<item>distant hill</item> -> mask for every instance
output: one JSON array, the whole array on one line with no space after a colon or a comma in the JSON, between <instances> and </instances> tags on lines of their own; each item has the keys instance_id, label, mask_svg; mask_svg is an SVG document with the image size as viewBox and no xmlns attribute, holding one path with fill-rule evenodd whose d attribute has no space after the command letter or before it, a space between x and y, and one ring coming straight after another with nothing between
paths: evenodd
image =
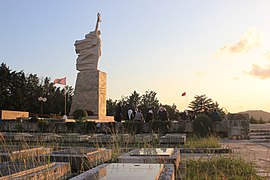
<instances>
[{"instance_id":1,"label":"distant hill","mask_svg":"<svg viewBox=\"0 0 270 180\"><path fill-rule=\"evenodd\" d=\"M270 121L270 113L265 111L259 110L247 110L249 111L242 112L240 113L245 113L249 114L249 117L251 117L251 116L257 120L260 120L261 117L263 121L266 122Z\"/></svg>"}]
</instances>

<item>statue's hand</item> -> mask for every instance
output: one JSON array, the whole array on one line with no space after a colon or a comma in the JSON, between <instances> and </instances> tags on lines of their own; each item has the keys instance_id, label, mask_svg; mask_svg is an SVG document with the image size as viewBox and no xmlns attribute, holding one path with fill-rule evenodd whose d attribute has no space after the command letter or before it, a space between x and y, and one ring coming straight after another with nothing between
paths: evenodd
<instances>
[{"instance_id":1,"label":"statue's hand","mask_svg":"<svg viewBox=\"0 0 270 180\"><path fill-rule=\"evenodd\" d=\"M98 22L101 22L101 14L99 13L97 13L97 16Z\"/></svg>"}]
</instances>

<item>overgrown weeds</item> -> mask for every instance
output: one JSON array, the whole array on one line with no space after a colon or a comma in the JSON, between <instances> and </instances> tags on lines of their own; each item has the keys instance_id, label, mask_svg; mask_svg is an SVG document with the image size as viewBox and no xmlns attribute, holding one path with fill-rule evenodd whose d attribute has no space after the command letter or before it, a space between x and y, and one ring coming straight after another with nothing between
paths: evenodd
<instances>
[{"instance_id":1,"label":"overgrown weeds","mask_svg":"<svg viewBox=\"0 0 270 180\"><path fill-rule=\"evenodd\" d=\"M217 156L207 159L199 158L201 159L187 159L186 163L187 163L186 175L187 179L261 179L257 176L252 163L248 163L241 159L237 156L231 154L226 156ZM11 152L13 147L19 146L19 148L24 149L28 149L32 147L41 147L39 146L48 147L48 146L52 149L57 150L63 148L58 146L59 144L64 145L67 147L76 146L86 146L85 145L97 148L107 148L112 149L112 160L109 162L117 162L118 156L135 148L160 148L158 141L152 140L151 142L143 141L135 143L130 142L128 138L134 138L136 133L132 131L134 126L130 126L130 134L126 134L118 133L115 127L109 128L108 134L116 137L115 141L111 143L105 143L95 142L91 144L89 142L85 142L80 144L72 142L67 143L67 142L56 141L56 140L47 142L39 141L33 142L32 141L30 145L29 142L22 140L18 142L9 142L5 141L3 136L0 135L0 142L3 150ZM220 139L215 136L210 136L203 138L194 136L192 137L188 137L186 143L184 147L189 148L220 148L221 146L219 143ZM40 158L28 157L26 163L27 164L29 163L27 161L39 162L44 160ZM48 164L52 161L48 158L47 161L42 163ZM150 134L154 137L154 131ZM14 166L16 166L16 162L14 160ZM182 144L178 146L183 147Z\"/></svg>"},{"instance_id":2,"label":"overgrown weeds","mask_svg":"<svg viewBox=\"0 0 270 180\"><path fill-rule=\"evenodd\" d=\"M219 143L220 139L218 137L214 136L210 136L203 138L197 136L194 136L187 138L187 141L185 145L184 146L184 147L189 148L219 148L222 146Z\"/></svg>"},{"instance_id":3,"label":"overgrown weeds","mask_svg":"<svg viewBox=\"0 0 270 180\"><path fill-rule=\"evenodd\" d=\"M206 158L195 159L191 158L187 160L187 168L186 173L187 179L223 179L229 179L233 180L236 179L262 179L262 178L256 175L256 172L253 166L254 164L245 161L239 157L234 155L230 155L226 156L218 156L210 158L204 159Z\"/></svg>"}]
</instances>

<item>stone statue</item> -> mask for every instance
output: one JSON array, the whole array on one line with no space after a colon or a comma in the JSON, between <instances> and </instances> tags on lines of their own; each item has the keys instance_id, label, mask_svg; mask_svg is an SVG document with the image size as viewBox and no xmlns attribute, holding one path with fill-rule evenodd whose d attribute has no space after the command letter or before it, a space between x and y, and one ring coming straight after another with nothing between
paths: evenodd
<instances>
[{"instance_id":1,"label":"stone statue","mask_svg":"<svg viewBox=\"0 0 270 180\"><path fill-rule=\"evenodd\" d=\"M99 59L101 55L101 40L99 35L101 34L100 30L98 30L99 26L99 24L101 21L101 16L99 12L97 15L97 19L95 31L91 31L90 33L85 35L85 39L81 40L76 40L74 46L75 44L75 50L78 55L76 67L76 69L80 71L85 70L97 70L98 62Z\"/></svg>"}]
</instances>

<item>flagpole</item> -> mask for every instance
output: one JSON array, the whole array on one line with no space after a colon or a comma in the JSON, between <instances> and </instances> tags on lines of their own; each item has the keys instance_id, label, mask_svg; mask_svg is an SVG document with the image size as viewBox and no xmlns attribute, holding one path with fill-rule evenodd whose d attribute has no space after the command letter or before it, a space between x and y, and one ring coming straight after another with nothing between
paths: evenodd
<instances>
[{"instance_id":1,"label":"flagpole","mask_svg":"<svg viewBox=\"0 0 270 180\"><path fill-rule=\"evenodd\" d=\"M64 85L64 117L66 118L67 111L66 110L67 103L66 100L66 77L60 79L56 79L52 82L55 84L59 84Z\"/></svg>"},{"instance_id":2,"label":"flagpole","mask_svg":"<svg viewBox=\"0 0 270 180\"><path fill-rule=\"evenodd\" d=\"M187 94L186 97L186 109L188 109L187 100Z\"/></svg>"},{"instance_id":3,"label":"flagpole","mask_svg":"<svg viewBox=\"0 0 270 180\"><path fill-rule=\"evenodd\" d=\"M64 100L65 103L64 104L65 108L64 106L65 115L66 117L66 85L64 86L64 90L65 96L64 94L65 102Z\"/></svg>"},{"instance_id":4,"label":"flagpole","mask_svg":"<svg viewBox=\"0 0 270 180\"><path fill-rule=\"evenodd\" d=\"M187 104L187 95L186 91L182 93L182 97L185 96L186 104L185 102L186 108L186 110L188 105Z\"/></svg>"}]
</instances>

